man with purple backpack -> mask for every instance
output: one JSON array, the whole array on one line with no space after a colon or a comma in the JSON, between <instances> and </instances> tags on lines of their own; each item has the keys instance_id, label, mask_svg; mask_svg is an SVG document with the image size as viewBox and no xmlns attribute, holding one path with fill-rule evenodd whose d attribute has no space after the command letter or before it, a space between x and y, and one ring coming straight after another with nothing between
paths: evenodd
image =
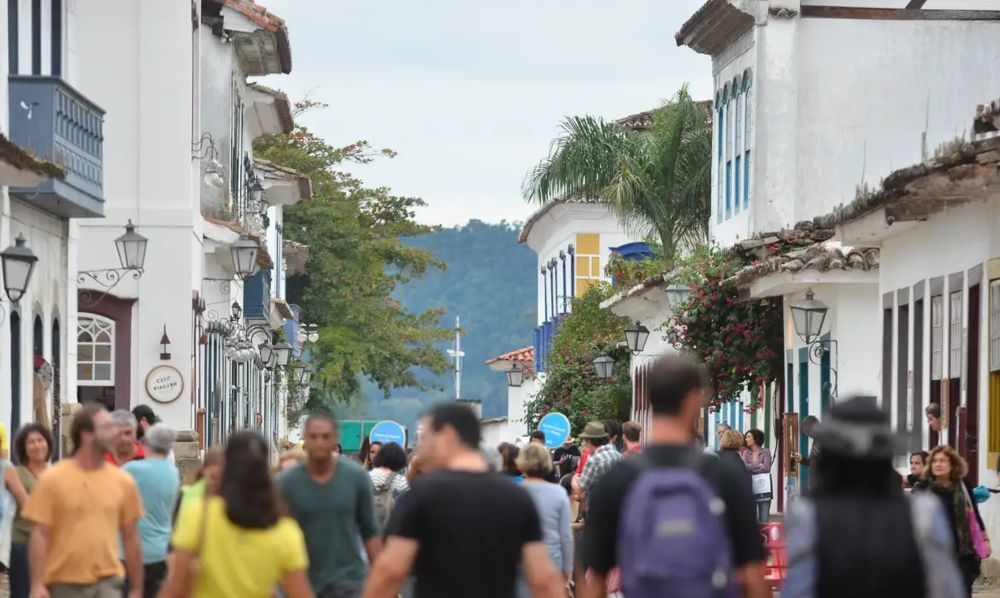
<instances>
[{"instance_id":1,"label":"man with purple backpack","mask_svg":"<svg viewBox=\"0 0 1000 598\"><path fill-rule=\"evenodd\" d=\"M589 583L578 591L579 598L604 598L606 574L615 566L620 567L623 593L626 598L651 598L770 597L763 575L765 553L756 519L754 499L745 474L728 463L706 455L693 446L693 432L705 400L708 384L704 368L686 356L672 355L659 359L650 371L649 398L653 416L644 453L621 461L595 484L589 498L589 512L582 545L583 566L591 572Z\"/></svg>"}]
</instances>

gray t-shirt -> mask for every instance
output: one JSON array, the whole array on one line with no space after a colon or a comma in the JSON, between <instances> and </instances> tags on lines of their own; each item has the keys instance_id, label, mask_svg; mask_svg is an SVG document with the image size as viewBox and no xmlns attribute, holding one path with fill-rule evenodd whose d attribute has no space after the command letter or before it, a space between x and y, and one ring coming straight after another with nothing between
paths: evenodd
<instances>
[{"instance_id":1,"label":"gray t-shirt","mask_svg":"<svg viewBox=\"0 0 1000 598\"><path fill-rule=\"evenodd\" d=\"M318 595L331 590L362 589L366 570L356 543L359 536L364 540L374 537L378 532L374 515L372 487L367 472L350 458L339 457L334 477L322 485L314 481L303 464L280 474L278 485L287 504L304 533L309 560L309 577L314 592Z\"/></svg>"}]
</instances>

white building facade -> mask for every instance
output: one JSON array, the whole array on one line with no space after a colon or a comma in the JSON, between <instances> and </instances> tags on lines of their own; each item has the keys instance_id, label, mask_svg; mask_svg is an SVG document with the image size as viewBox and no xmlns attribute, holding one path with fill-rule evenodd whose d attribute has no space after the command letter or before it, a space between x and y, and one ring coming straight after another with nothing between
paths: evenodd
<instances>
[{"instance_id":1,"label":"white building facade","mask_svg":"<svg viewBox=\"0 0 1000 598\"><path fill-rule=\"evenodd\" d=\"M283 299L282 207L310 194L308 179L291 171L254 160L252 144L260 135L291 132L291 109L282 93L248 83L247 77L290 73L291 57L285 23L256 4L232 0L206 0L186 5L167 3L121 3L94 0L75 16L77 30L89 33L73 44L83 88L106 107L104 150L110 168L105 171L105 219L81 221L79 260L81 271L115 268L114 240L129 220L149 243L142 269L98 277L80 276L79 305L70 349L77 357L90 356L92 368L80 371L75 400L102 399L109 407L129 409L148 403L165 422L180 430L196 430L205 445L221 442L233 429L256 429L275 442L283 430L283 384L276 368L267 366L265 353L283 340L297 341L280 332L295 315ZM242 240L257 246L255 272L241 272L232 250ZM91 348L88 334L102 334L113 341Z\"/></svg>"},{"instance_id":2,"label":"white building facade","mask_svg":"<svg viewBox=\"0 0 1000 598\"><path fill-rule=\"evenodd\" d=\"M934 397L913 367L896 368L896 362L912 364L912 353L884 356L879 344L886 340L912 347L912 338L899 335L898 320L912 321L914 309L929 318L931 288L889 296L882 280L908 275L886 266L886 246L877 236L847 235L820 217L874 188L895 169L930 158L940 147L971 132L974 108L1000 88L1000 73L988 67L1000 56L1000 24L985 11L998 9L996 2L930 0L909 10L904 0L843 0L835 3L809 0L710 0L685 23L676 37L677 42L712 57L715 86L713 146L712 237L723 249L739 245L757 253L761 262L728 281L740 288L747 300L781 301L785 311L783 377L772 416L794 413L800 418L821 414L837 396L876 396L897 427L915 431L914 449L929 442L922 424L922 408ZM820 344L807 346L795 332L789 310L810 289L829 309ZM782 255L772 257L767 248L782 244ZM800 487L809 472L800 472Z\"/></svg>"}]
</instances>

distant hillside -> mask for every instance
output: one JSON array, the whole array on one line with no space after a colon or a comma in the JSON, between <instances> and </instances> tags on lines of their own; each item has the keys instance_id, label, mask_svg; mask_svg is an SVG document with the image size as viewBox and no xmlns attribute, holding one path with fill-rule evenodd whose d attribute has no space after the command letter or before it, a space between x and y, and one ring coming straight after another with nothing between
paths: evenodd
<instances>
[{"instance_id":1,"label":"distant hillside","mask_svg":"<svg viewBox=\"0 0 1000 598\"><path fill-rule=\"evenodd\" d=\"M497 354L532 344L536 317L536 256L529 248L516 242L519 226L507 223L488 224L473 219L465 225L413 239L410 244L430 251L449 266L446 271L432 271L425 277L407 284L396 291L395 297L414 312L437 307L446 309L440 323L445 327L453 327L456 315L460 317L463 330L462 349L466 355L463 364L462 397L483 400L483 417L503 416L506 410L506 382L503 374L492 372L483 362ZM409 426L425 405L437 399L454 397L453 375L449 374L434 381L444 390L421 393L413 390L396 391L388 401L373 387L367 388L364 404L338 410L343 418L393 419Z\"/></svg>"}]
</instances>

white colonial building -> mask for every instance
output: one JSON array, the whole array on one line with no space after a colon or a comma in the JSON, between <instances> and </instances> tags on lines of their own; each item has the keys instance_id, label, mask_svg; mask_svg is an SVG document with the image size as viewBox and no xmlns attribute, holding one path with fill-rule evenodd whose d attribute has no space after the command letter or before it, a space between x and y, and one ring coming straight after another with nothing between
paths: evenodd
<instances>
[{"instance_id":1,"label":"white colonial building","mask_svg":"<svg viewBox=\"0 0 1000 598\"><path fill-rule=\"evenodd\" d=\"M11 1L0 8L7 40L0 47L0 146L6 166L0 169L2 208L0 212L0 247L13 246L18 238L36 259L27 287L19 298L9 292L0 303L0 344L4 349L0 359L0 420L11 432L24 423L37 420L57 427L60 403L72 399L77 370L75 349L66 339L76 337L76 259L78 248L75 219L101 217L105 210L103 142L105 110L93 94L83 92L87 69L82 65L76 50L82 38L90 33L77 28L81 8L75 0ZM16 285L17 273L5 263L3 286ZM107 250L114 253L114 243L109 239Z\"/></svg>"},{"instance_id":2,"label":"white colonial building","mask_svg":"<svg viewBox=\"0 0 1000 598\"><path fill-rule=\"evenodd\" d=\"M759 262L731 279L748 300L781 301L785 308L784 374L772 414L821 415L832 399L858 394L878 397L898 428L915 431L914 448L931 442L922 425L922 407L937 398L931 384L929 334L934 309L939 328L948 310L931 306L931 298L953 288L964 290L953 307L958 338L969 324L966 315L971 285L968 273L985 259L971 257L966 236L953 250L964 257L951 264L942 237L905 238L923 248L933 268L889 269L886 257L890 248L879 235L845 234L834 219L820 217L876 188L895 169L931 158L944 144L970 134L975 106L1000 90L1000 72L990 67L1000 56L1000 24L994 15L999 3L973 0L839 0L835 2L812 0L710 0L681 27L676 42L712 57L715 86L712 235L723 249L739 245L758 254ZM788 307L801 302L809 288L829 310L819 343L806 345L795 331ZM985 467L985 457L965 450L973 462ZM885 342L905 349L895 353L880 350ZM957 340L954 349L957 360L966 342ZM970 428L986 430L974 417ZM776 467L778 476L784 476L781 459Z\"/></svg>"},{"instance_id":3,"label":"white colonial building","mask_svg":"<svg viewBox=\"0 0 1000 598\"><path fill-rule=\"evenodd\" d=\"M192 3L125 3L95 0L82 4L74 22L77 31L88 32L73 44L80 75L80 88L107 111L104 128L105 181L105 219L80 222L79 303L70 352L80 361L75 399L101 399L110 407L129 409L149 403L162 419L179 430L197 430L204 444L218 443L232 430L254 428L273 441L283 432L284 386L270 357L271 349L299 340L294 324L284 333L286 321L295 321L294 311L284 300L282 208L310 195L309 180L302 175L253 158L253 141L262 135L292 131L290 101L280 92L248 82L248 77L290 73L291 56L286 23L260 6L244 0L204 0ZM114 244L129 220L149 243L141 269L120 267Z\"/></svg>"}]
</instances>

